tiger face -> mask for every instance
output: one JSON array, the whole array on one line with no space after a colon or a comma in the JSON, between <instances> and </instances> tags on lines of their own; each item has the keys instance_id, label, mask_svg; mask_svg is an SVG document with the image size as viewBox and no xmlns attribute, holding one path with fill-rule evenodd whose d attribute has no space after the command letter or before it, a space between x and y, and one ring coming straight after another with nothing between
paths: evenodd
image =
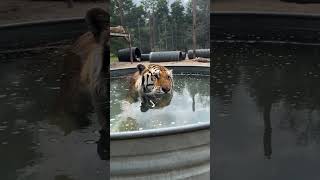
<instances>
[{"instance_id":1,"label":"tiger face","mask_svg":"<svg viewBox=\"0 0 320 180\"><path fill-rule=\"evenodd\" d=\"M173 79L172 70L170 70L163 66L152 64L145 66L141 64L140 64L136 66L138 67L139 73L141 77L139 81L137 81L137 86L141 88L139 88L141 93L148 95L159 94L163 94L172 93L173 83Z\"/></svg>"}]
</instances>

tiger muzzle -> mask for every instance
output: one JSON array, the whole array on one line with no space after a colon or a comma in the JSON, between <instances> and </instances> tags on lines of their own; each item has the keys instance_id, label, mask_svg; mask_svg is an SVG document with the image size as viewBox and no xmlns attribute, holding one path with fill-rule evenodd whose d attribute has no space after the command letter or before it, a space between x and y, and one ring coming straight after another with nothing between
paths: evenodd
<instances>
[{"instance_id":1,"label":"tiger muzzle","mask_svg":"<svg viewBox=\"0 0 320 180\"><path fill-rule=\"evenodd\" d=\"M162 86L162 91L166 93L170 92L171 88L169 87L164 86L163 88Z\"/></svg>"}]
</instances>

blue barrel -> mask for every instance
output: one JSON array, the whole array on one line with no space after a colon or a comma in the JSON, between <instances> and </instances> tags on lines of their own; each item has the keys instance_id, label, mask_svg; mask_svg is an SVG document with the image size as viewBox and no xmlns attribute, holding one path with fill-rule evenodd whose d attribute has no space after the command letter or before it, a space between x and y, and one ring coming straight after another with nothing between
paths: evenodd
<instances>
[{"instance_id":1,"label":"blue barrel","mask_svg":"<svg viewBox=\"0 0 320 180\"><path fill-rule=\"evenodd\" d=\"M210 49L196 49L195 52L195 56L198 57L206 58L210 58ZM189 50L188 53L188 57L189 59L193 59L193 50Z\"/></svg>"},{"instance_id":2,"label":"blue barrel","mask_svg":"<svg viewBox=\"0 0 320 180\"><path fill-rule=\"evenodd\" d=\"M141 54L141 61L149 61L150 59L150 54Z\"/></svg>"},{"instance_id":3,"label":"blue barrel","mask_svg":"<svg viewBox=\"0 0 320 180\"><path fill-rule=\"evenodd\" d=\"M151 52L150 55L150 62L163 62L178 61L182 60L182 52L180 51L161 51L159 52Z\"/></svg>"}]
</instances>

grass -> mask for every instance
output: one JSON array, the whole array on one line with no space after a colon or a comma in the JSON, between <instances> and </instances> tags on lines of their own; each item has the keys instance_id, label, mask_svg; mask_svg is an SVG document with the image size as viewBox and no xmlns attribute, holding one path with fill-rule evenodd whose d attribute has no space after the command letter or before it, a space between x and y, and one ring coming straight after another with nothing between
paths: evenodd
<instances>
[{"instance_id":1,"label":"grass","mask_svg":"<svg viewBox=\"0 0 320 180\"><path fill-rule=\"evenodd\" d=\"M110 53L110 63L113 63L118 62L118 59L116 55L112 53Z\"/></svg>"}]
</instances>

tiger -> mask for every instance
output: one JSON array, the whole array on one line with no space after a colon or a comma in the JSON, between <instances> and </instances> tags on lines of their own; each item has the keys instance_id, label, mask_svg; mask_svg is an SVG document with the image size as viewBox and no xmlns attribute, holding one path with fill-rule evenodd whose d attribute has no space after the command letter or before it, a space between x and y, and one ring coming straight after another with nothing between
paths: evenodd
<instances>
[{"instance_id":1,"label":"tiger","mask_svg":"<svg viewBox=\"0 0 320 180\"><path fill-rule=\"evenodd\" d=\"M98 120L104 132L109 130L107 123L106 104L109 93L107 85L108 80L105 76L109 74L109 44L110 32L109 13L100 8L94 8L87 11L85 18L88 27L88 31L80 36L73 45L69 48L64 57L63 72L64 76L61 81L60 96L58 99L58 107L59 111L64 113L73 114L77 119L85 117L88 112L92 110L96 112Z\"/></svg>"},{"instance_id":2,"label":"tiger","mask_svg":"<svg viewBox=\"0 0 320 180\"><path fill-rule=\"evenodd\" d=\"M127 100L132 103L133 102L137 102L141 98L141 111L144 112L148 111L150 109L156 109L164 107L169 105L171 101L173 92L173 73L172 69L169 69L163 66L156 64L142 65L144 64L138 64L137 67L138 71L133 74L130 81L129 87L129 91L127 96Z\"/></svg>"}]
</instances>

